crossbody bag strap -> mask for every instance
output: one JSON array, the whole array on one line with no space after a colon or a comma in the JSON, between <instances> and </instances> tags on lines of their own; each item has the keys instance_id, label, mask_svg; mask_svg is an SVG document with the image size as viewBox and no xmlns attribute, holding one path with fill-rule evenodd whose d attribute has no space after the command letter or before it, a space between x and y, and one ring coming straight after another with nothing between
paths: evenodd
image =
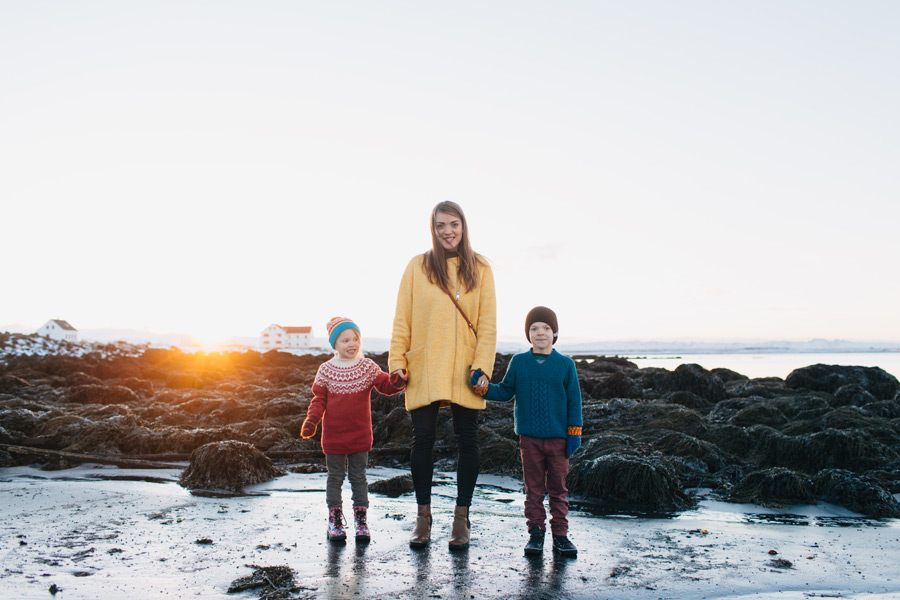
<instances>
[{"instance_id":1,"label":"crossbody bag strap","mask_svg":"<svg viewBox=\"0 0 900 600\"><path fill-rule=\"evenodd\" d=\"M477 339L477 332L474 326L465 313L462 308L457 299L449 291L445 290L448 295L458 310Z\"/></svg>"}]
</instances>

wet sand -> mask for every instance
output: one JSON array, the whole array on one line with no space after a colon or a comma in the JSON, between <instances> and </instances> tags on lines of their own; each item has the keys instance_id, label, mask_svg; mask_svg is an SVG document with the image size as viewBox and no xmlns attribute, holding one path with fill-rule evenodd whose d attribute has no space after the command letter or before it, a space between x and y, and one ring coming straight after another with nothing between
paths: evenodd
<instances>
[{"instance_id":1,"label":"wet sand","mask_svg":"<svg viewBox=\"0 0 900 600\"><path fill-rule=\"evenodd\" d=\"M248 489L253 495L225 498L198 497L177 485L178 469L143 471L88 465L61 471L44 471L31 467L0 468L0 595L4 598L52 598L50 587L57 586L56 599L87 598L257 598L255 591L227 594L231 582L252 573L252 567L286 565L295 571L298 598L394 598L398 599L541 598L681 599L696 598L900 598L900 521L865 518L831 504L773 509L703 500L696 509L661 518L593 514L589 506L573 503L569 535L580 551L576 559L557 558L548 548L540 559L526 559L521 551L527 539L522 513L523 495L517 479L481 475L472 514L472 544L468 551L453 554L446 549L454 494L452 478L441 474L434 501L434 539L431 549L413 552L406 543L416 505L410 494L394 498L370 495L371 544L335 546L325 541L324 474L291 474ZM368 472L370 482L404 472L376 467ZM345 485L345 508L349 512L349 488Z\"/></svg>"}]
</instances>

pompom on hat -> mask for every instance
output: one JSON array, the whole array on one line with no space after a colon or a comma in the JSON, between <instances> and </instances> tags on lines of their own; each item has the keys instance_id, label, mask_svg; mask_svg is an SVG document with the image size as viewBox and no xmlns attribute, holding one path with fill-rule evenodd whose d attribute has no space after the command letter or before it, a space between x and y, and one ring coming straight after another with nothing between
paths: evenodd
<instances>
[{"instance_id":1,"label":"pompom on hat","mask_svg":"<svg viewBox=\"0 0 900 600\"><path fill-rule=\"evenodd\" d=\"M333 349L334 348L339 334L347 329L355 329L359 335L360 333L359 327L350 319L345 317L333 317L326 325L326 329L329 336L329 343Z\"/></svg>"},{"instance_id":2,"label":"pompom on hat","mask_svg":"<svg viewBox=\"0 0 900 600\"><path fill-rule=\"evenodd\" d=\"M550 326L553 332L553 343L557 342L559 332L557 317L554 311L549 308L542 306L537 306L529 311L526 317L525 326L526 339L530 342L530 328L533 323L540 322L545 323Z\"/></svg>"}]
</instances>

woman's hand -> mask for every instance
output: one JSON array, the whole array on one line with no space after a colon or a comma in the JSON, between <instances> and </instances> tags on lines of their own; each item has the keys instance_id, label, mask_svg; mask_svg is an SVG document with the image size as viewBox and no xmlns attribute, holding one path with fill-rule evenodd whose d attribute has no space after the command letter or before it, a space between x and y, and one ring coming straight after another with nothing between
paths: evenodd
<instances>
[{"instance_id":1,"label":"woman's hand","mask_svg":"<svg viewBox=\"0 0 900 600\"><path fill-rule=\"evenodd\" d=\"M473 389L475 393L483 397L487 392L489 384L489 378L479 370L472 370L471 374L473 382ZM476 383L475 380L476 375L480 375Z\"/></svg>"},{"instance_id":2,"label":"woman's hand","mask_svg":"<svg viewBox=\"0 0 900 600\"><path fill-rule=\"evenodd\" d=\"M390 383L396 388L400 389L405 388L408 382L408 371L405 369L398 369L390 374Z\"/></svg>"}]
</instances>

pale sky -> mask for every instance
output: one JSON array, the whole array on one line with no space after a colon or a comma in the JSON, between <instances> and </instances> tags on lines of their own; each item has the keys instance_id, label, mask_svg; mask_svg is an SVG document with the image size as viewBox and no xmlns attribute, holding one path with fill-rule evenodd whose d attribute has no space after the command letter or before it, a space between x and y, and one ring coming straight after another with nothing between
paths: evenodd
<instances>
[{"instance_id":1,"label":"pale sky","mask_svg":"<svg viewBox=\"0 0 900 600\"><path fill-rule=\"evenodd\" d=\"M888 1L395 2L0 1L0 227L3 253L0 323L38 327L50 318L65 318L78 328L131 328L188 333L210 342L229 336L254 336L271 323L311 326L320 337L330 316L350 316L367 336L389 337L399 279L409 258L430 248L429 215L436 202L452 199L465 209L474 248L491 260L496 278L500 336L524 342L524 316L533 305L546 304L558 312L562 340L667 340L804 339L900 340L900 279L897 274L900 212L900 3Z\"/></svg>"}]
</instances>

